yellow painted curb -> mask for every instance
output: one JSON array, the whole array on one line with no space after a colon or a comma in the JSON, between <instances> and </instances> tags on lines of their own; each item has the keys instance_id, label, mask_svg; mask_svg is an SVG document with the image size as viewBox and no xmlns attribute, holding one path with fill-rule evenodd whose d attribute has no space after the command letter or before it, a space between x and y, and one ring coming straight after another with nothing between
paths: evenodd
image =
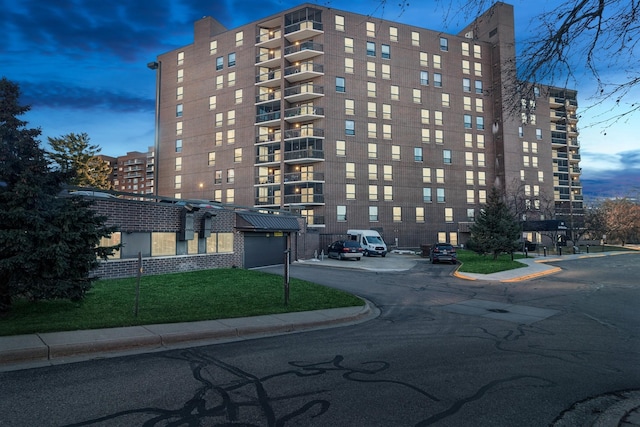
<instances>
[{"instance_id":1,"label":"yellow painted curb","mask_svg":"<svg viewBox=\"0 0 640 427\"><path fill-rule=\"evenodd\" d=\"M514 278L501 280L500 282L517 282L539 277L547 275L556 273L560 271L562 271L562 269L558 267L555 267L555 268L545 271L531 274Z\"/></svg>"}]
</instances>

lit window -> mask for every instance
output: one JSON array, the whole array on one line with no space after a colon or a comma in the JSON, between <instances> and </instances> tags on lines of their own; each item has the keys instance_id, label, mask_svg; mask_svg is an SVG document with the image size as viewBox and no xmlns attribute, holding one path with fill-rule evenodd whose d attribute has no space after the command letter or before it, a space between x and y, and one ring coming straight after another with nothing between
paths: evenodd
<instances>
[{"instance_id":1,"label":"lit window","mask_svg":"<svg viewBox=\"0 0 640 427\"><path fill-rule=\"evenodd\" d=\"M419 223L424 223L425 221L425 212L424 207L417 207L415 208L415 212L416 222Z\"/></svg>"},{"instance_id":2,"label":"lit window","mask_svg":"<svg viewBox=\"0 0 640 427\"><path fill-rule=\"evenodd\" d=\"M383 119L391 120L392 118L392 112L391 105L389 104L382 104L383 115Z\"/></svg>"},{"instance_id":3,"label":"lit window","mask_svg":"<svg viewBox=\"0 0 640 427\"><path fill-rule=\"evenodd\" d=\"M482 76L482 64L480 63L474 63L474 74L477 76Z\"/></svg>"},{"instance_id":4,"label":"lit window","mask_svg":"<svg viewBox=\"0 0 640 427\"><path fill-rule=\"evenodd\" d=\"M423 183L431 183L431 168L423 168L422 171Z\"/></svg>"},{"instance_id":5,"label":"lit window","mask_svg":"<svg viewBox=\"0 0 640 427\"><path fill-rule=\"evenodd\" d=\"M445 107L450 107L450 95L447 93L442 93L441 96L442 102L442 106Z\"/></svg>"},{"instance_id":6,"label":"lit window","mask_svg":"<svg viewBox=\"0 0 640 427\"><path fill-rule=\"evenodd\" d=\"M462 69L464 74L470 74L470 61L468 60L462 60Z\"/></svg>"},{"instance_id":7,"label":"lit window","mask_svg":"<svg viewBox=\"0 0 640 427\"><path fill-rule=\"evenodd\" d=\"M467 56L469 56L470 52L469 47L470 49L470 46L468 42L461 42L461 49L462 55Z\"/></svg>"},{"instance_id":8,"label":"lit window","mask_svg":"<svg viewBox=\"0 0 640 427\"><path fill-rule=\"evenodd\" d=\"M217 97L215 95L209 97L209 109L212 110L216 108L217 101Z\"/></svg>"},{"instance_id":9,"label":"lit window","mask_svg":"<svg viewBox=\"0 0 640 427\"><path fill-rule=\"evenodd\" d=\"M479 190L478 193L478 200L480 204L486 204L486 190Z\"/></svg>"},{"instance_id":10,"label":"lit window","mask_svg":"<svg viewBox=\"0 0 640 427\"><path fill-rule=\"evenodd\" d=\"M391 150L392 156L392 160L401 160L401 154L400 156L401 149L400 151L400 146L396 145L392 145Z\"/></svg>"},{"instance_id":11,"label":"lit window","mask_svg":"<svg viewBox=\"0 0 640 427\"><path fill-rule=\"evenodd\" d=\"M399 87L394 85L390 86L390 91L391 99L394 100L399 100Z\"/></svg>"},{"instance_id":12,"label":"lit window","mask_svg":"<svg viewBox=\"0 0 640 427\"><path fill-rule=\"evenodd\" d=\"M412 31L411 35L412 45L415 46L419 46L420 44L420 34L417 32Z\"/></svg>"},{"instance_id":13,"label":"lit window","mask_svg":"<svg viewBox=\"0 0 640 427\"><path fill-rule=\"evenodd\" d=\"M476 107L476 111L479 112L483 112L484 110L484 106L483 99L479 98L477 98L475 99Z\"/></svg>"},{"instance_id":14,"label":"lit window","mask_svg":"<svg viewBox=\"0 0 640 427\"><path fill-rule=\"evenodd\" d=\"M344 41L344 45L345 53L354 53L354 42L353 38L351 38L345 37Z\"/></svg>"},{"instance_id":15,"label":"lit window","mask_svg":"<svg viewBox=\"0 0 640 427\"><path fill-rule=\"evenodd\" d=\"M476 134L477 142L477 148L485 148L485 136L482 134L478 134L477 136Z\"/></svg>"},{"instance_id":16,"label":"lit window","mask_svg":"<svg viewBox=\"0 0 640 427\"><path fill-rule=\"evenodd\" d=\"M389 29L389 32L390 40L393 41L397 42L398 40L398 29L395 27L391 26Z\"/></svg>"},{"instance_id":17,"label":"lit window","mask_svg":"<svg viewBox=\"0 0 640 427\"><path fill-rule=\"evenodd\" d=\"M440 111L436 111L434 112L435 118L435 125L442 126L443 124L443 113Z\"/></svg>"},{"instance_id":18,"label":"lit window","mask_svg":"<svg viewBox=\"0 0 640 427\"><path fill-rule=\"evenodd\" d=\"M413 102L416 103L420 104L421 102L421 93L420 89L413 89Z\"/></svg>"},{"instance_id":19,"label":"lit window","mask_svg":"<svg viewBox=\"0 0 640 427\"><path fill-rule=\"evenodd\" d=\"M356 175L355 174L355 163L349 162L348 161L345 165L345 177L348 179L355 179Z\"/></svg>"},{"instance_id":20,"label":"lit window","mask_svg":"<svg viewBox=\"0 0 640 427\"><path fill-rule=\"evenodd\" d=\"M210 42L210 55L216 54L217 52L217 40L215 40Z\"/></svg>"},{"instance_id":21,"label":"lit window","mask_svg":"<svg viewBox=\"0 0 640 427\"><path fill-rule=\"evenodd\" d=\"M208 155L208 166L215 166L216 153L214 152L209 152Z\"/></svg>"},{"instance_id":22,"label":"lit window","mask_svg":"<svg viewBox=\"0 0 640 427\"><path fill-rule=\"evenodd\" d=\"M174 178L174 188L177 189L181 189L182 179L181 180L181 175L176 175Z\"/></svg>"},{"instance_id":23,"label":"lit window","mask_svg":"<svg viewBox=\"0 0 640 427\"><path fill-rule=\"evenodd\" d=\"M346 156L346 141L342 140L337 140L336 143L336 155L339 156Z\"/></svg>"},{"instance_id":24,"label":"lit window","mask_svg":"<svg viewBox=\"0 0 640 427\"><path fill-rule=\"evenodd\" d=\"M453 208L445 208L444 212L445 218L445 222L453 222L454 220L453 212ZM452 231L451 234L455 235L454 231L453 233Z\"/></svg>"},{"instance_id":25,"label":"lit window","mask_svg":"<svg viewBox=\"0 0 640 427\"><path fill-rule=\"evenodd\" d=\"M228 80L227 84L229 88L230 87L235 86L236 80L236 73L234 72L230 72L228 75Z\"/></svg>"},{"instance_id":26,"label":"lit window","mask_svg":"<svg viewBox=\"0 0 640 427\"><path fill-rule=\"evenodd\" d=\"M335 15L335 30L344 32L345 30L345 20L344 16L339 15Z\"/></svg>"},{"instance_id":27,"label":"lit window","mask_svg":"<svg viewBox=\"0 0 640 427\"><path fill-rule=\"evenodd\" d=\"M381 64L382 78L387 80L391 78L391 69L389 64Z\"/></svg>"},{"instance_id":28,"label":"lit window","mask_svg":"<svg viewBox=\"0 0 640 427\"><path fill-rule=\"evenodd\" d=\"M175 160L175 166L174 168L176 171L180 171L182 168L182 157L176 157Z\"/></svg>"},{"instance_id":29,"label":"lit window","mask_svg":"<svg viewBox=\"0 0 640 427\"><path fill-rule=\"evenodd\" d=\"M371 180L377 180L378 178L377 165L375 164L369 164L368 167L368 179Z\"/></svg>"},{"instance_id":30,"label":"lit window","mask_svg":"<svg viewBox=\"0 0 640 427\"><path fill-rule=\"evenodd\" d=\"M227 131L227 144L235 144L235 129L230 129L228 130Z\"/></svg>"},{"instance_id":31,"label":"lit window","mask_svg":"<svg viewBox=\"0 0 640 427\"><path fill-rule=\"evenodd\" d=\"M478 171L478 184L484 186L486 185L486 175L484 171Z\"/></svg>"},{"instance_id":32,"label":"lit window","mask_svg":"<svg viewBox=\"0 0 640 427\"><path fill-rule=\"evenodd\" d=\"M235 119L236 115L235 114L235 110L229 110L227 113L227 123L230 127L231 126L235 125Z\"/></svg>"},{"instance_id":33,"label":"lit window","mask_svg":"<svg viewBox=\"0 0 640 427\"><path fill-rule=\"evenodd\" d=\"M226 190L226 202L229 203L234 203L235 199L235 190L232 188Z\"/></svg>"},{"instance_id":34,"label":"lit window","mask_svg":"<svg viewBox=\"0 0 640 427\"><path fill-rule=\"evenodd\" d=\"M242 162L243 149L241 148L236 148L234 151L234 161L235 163L239 163Z\"/></svg>"},{"instance_id":35,"label":"lit window","mask_svg":"<svg viewBox=\"0 0 640 427\"><path fill-rule=\"evenodd\" d=\"M377 104L374 102L368 102L367 105L367 116L370 118L376 118L377 116Z\"/></svg>"},{"instance_id":36,"label":"lit window","mask_svg":"<svg viewBox=\"0 0 640 427\"><path fill-rule=\"evenodd\" d=\"M183 69L179 69L178 71L177 69L177 82L179 83L183 82L184 76L184 71Z\"/></svg>"},{"instance_id":37,"label":"lit window","mask_svg":"<svg viewBox=\"0 0 640 427\"><path fill-rule=\"evenodd\" d=\"M440 129L436 129L434 132L435 136L435 143L438 144L443 144L444 142L444 131Z\"/></svg>"},{"instance_id":38,"label":"lit window","mask_svg":"<svg viewBox=\"0 0 640 427\"><path fill-rule=\"evenodd\" d=\"M468 166L473 166L474 164L473 157L473 153L471 152L465 152L465 165Z\"/></svg>"},{"instance_id":39,"label":"lit window","mask_svg":"<svg viewBox=\"0 0 640 427\"><path fill-rule=\"evenodd\" d=\"M368 153L368 158L377 158L377 147L376 143L368 143L367 147Z\"/></svg>"},{"instance_id":40,"label":"lit window","mask_svg":"<svg viewBox=\"0 0 640 427\"><path fill-rule=\"evenodd\" d=\"M477 153L477 162L479 167L484 167L486 166L485 159L485 154L483 153Z\"/></svg>"},{"instance_id":41,"label":"lit window","mask_svg":"<svg viewBox=\"0 0 640 427\"><path fill-rule=\"evenodd\" d=\"M421 129L421 142L424 143L429 143L431 142L430 133L430 129L426 128L422 128L424 129Z\"/></svg>"},{"instance_id":42,"label":"lit window","mask_svg":"<svg viewBox=\"0 0 640 427\"><path fill-rule=\"evenodd\" d=\"M370 37L375 38L375 23L371 22L367 22L366 25L366 31L367 37Z\"/></svg>"},{"instance_id":43,"label":"lit window","mask_svg":"<svg viewBox=\"0 0 640 427\"><path fill-rule=\"evenodd\" d=\"M402 207L394 206L392 211L393 215L393 221L396 222L400 222L402 221L401 208Z\"/></svg>"},{"instance_id":44,"label":"lit window","mask_svg":"<svg viewBox=\"0 0 640 427\"><path fill-rule=\"evenodd\" d=\"M345 73L352 74L354 73L354 62L353 58L345 58Z\"/></svg>"},{"instance_id":45,"label":"lit window","mask_svg":"<svg viewBox=\"0 0 640 427\"><path fill-rule=\"evenodd\" d=\"M475 195L474 190L470 189L469 189L467 190L466 191L466 203L469 204L474 204L475 202Z\"/></svg>"},{"instance_id":46,"label":"lit window","mask_svg":"<svg viewBox=\"0 0 640 427\"><path fill-rule=\"evenodd\" d=\"M377 128L376 123L367 123L367 130L368 130L367 134L368 138L370 138L375 139L377 136Z\"/></svg>"},{"instance_id":47,"label":"lit window","mask_svg":"<svg viewBox=\"0 0 640 427\"><path fill-rule=\"evenodd\" d=\"M183 131L183 122L177 122L176 125L176 135L182 135Z\"/></svg>"},{"instance_id":48,"label":"lit window","mask_svg":"<svg viewBox=\"0 0 640 427\"><path fill-rule=\"evenodd\" d=\"M176 99L178 100L182 100L183 98L183 93L184 91L182 86L180 86L176 88Z\"/></svg>"},{"instance_id":49,"label":"lit window","mask_svg":"<svg viewBox=\"0 0 640 427\"><path fill-rule=\"evenodd\" d=\"M216 77L216 89L222 89L224 84L224 75L220 75Z\"/></svg>"},{"instance_id":50,"label":"lit window","mask_svg":"<svg viewBox=\"0 0 640 427\"><path fill-rule=\"evenodd\" d=\"M355 200L356 198L355 188L356 188L355 184L346 184L345 189L346 187L346 199L351 200Z\"/></svg>"},{"instance_id":51,"label":"lit window","mask_svg":"<svg viewBox=\"0 0 640 427\"><path fill-rule=\"evenodd\" d=\"M227 170L227 183L234 183L235 179L235 170L232 168L228 169Z\"/></svg>"},{"instance_id":52,"label":"lit window","mask_svg":"<svg viewBox=\"0 0 640 427\"><path fill-rule=\"evenodd\" d=\"M374 77L376 76L375 63L373 62L369 62L368 60L367 65L367 76L370 77Z\"/></svg>"},{"instance_id":53,"label":"lit window","mask_svg":"<svg viewBox=\"0 0 640 427\"><path fill-rule=\"evenodd\" d=\"M221 146L223 141L223 133L221 132L216 132L215 135L215 145L217 146Z\"/></svg>"},{"instance_id":54,"label":"lit window","mask_svg":"<svg viewBox=\"0 0 640 427\"><path fill-rule=\"evenodd\" d=\"M480 58L482 57L481 52L481 46L479 45L474 45L474 57L479 59Z\"/></svg>"},{"instance_id":55,"label":"lit window","mask_svg":"<svg viewBox=\"0 0 640 427\"><path fill-rule=\"evenodd\" d=\"M214 184L221 184L222 182L222 170L216 170L214 173Z\"/></svg>"},{"instance_id":56,"label":"lit window","mask_svg":"<svg viewBox=\"0 0 640 427\"><path fill-rule=\"evenodd\" d=\"M427 109L421 109L421 123L424 124L429 124L430 122L430 111Z\"/></svg>"},{"instance_id":57,"label":"lit window","mask_svg":"<svg viewBox=\"0 0 640 427\"><path fill-rule=\"evenodd\" d=\"M376 97L376 83L374 82L367 82L367 92L369 97Z\"/></svg>"},{"instance_id":58,"label":"lit window","mask_svg":"<svg viewBox=\"0 0 640 427\"><path fill-rule=\"evenodd\" d=\"M465 173L465 179L466 185L474 185L474 175L473 171L469 170L468 169Z\"/></svg>"},{"instance_id":59,"label":"lit window","mask_svg":"<svg viewBox=\"0 0 640 427\"><path fill-rule=\"evenodd\" d=\"M384 165L383 168L383 179L386 181L393 181L393 167L390 165Z\"/></svg>"},{"instance_id":60,"label":"lit window","mask_svg":"<svg viewBox=\"0 0 640 427\"><path fill-rule=\"evenodd\" d=\"M184 52L182 51L177 53L177 64L178 66L183 65L184 61Z\"/></svg>"},{"instance_id":61,"label":"lit window","mask_svg":"<svg viewBox=\"0 0 640 427\"><path fill-rule=\"evenodd\" d=\"M369 185L368 188L368 199L372 201L374 201L378 200L378 190L376 185Z\"/></svg>"},{"instance_id":62,"label":"lit window","mask_svg":"<svg viewBox=\"0 0 640 427\"><path fill-rule=\"evenodd\" d=\"M221 113L216 113L215 118L215 127L221 127L223 124L224 113L220 112Z\"/></svg>"},{"instance_id":63,"label":"lit window","mask_svg":"<svg viewBox=\"0 0 640 427\"><path fill-rule=\"evenodd\" d=\"M237 104L241 104L243 100L243 90L241 89L237 89L235 92L235 103Z\"/></svg>"},{"instance_id":64,"label":"lit window","mask_svg":"<svg viewBox=\"0 0 640 427\"><path fill-rule=\"evenodd\" d=\"M423 67L428 67L429 65L428 57L428 53L424 52L420 52L420 66Z\"/></svg>"},{"instance_id":65,"label":"lit window","mask_svg":"<svg viewBox=\"0 0 640 427\"><path fill-rule=\"evenodd\" d=\"M383 124L383 139L391 140L392 138L392 125L390 124Z\"/></svg>"},{"instance_id":66,"label":"lit window","mask_svg":"<svg viewBox=\"0 0 640 427\"><path fill-rule=\"evenodd\" d=\"M472 134L470 133L465 133L464 136L465 143L465 147L472 147L473 145L473 141Z\"/></svg>"},{"instance_id":67,"label":"lit window","mask_svg":"<svg viewBox=\"0 0 640 427\"><path fill-rule=\"evenodd\" d=\"M351 99L345 99L345 115L355 115L355 101Z\"/></svg>"},{"instance_id":68,"label":"lit window","mask_svg":"<svg viewBox=\"0 0 640 427\"><path fill-rule=\"evenodd\" d=\"M437 168L436 171L436 183L444 183L445 181L445 173L444 169L440 168Z\"/></svg>"},{"instance_id":69,"label":"lit window","mask_svg":"<svg viewBox=\"0 0 640 427\"><path fill-rule=\"evenodd\" d=\"M435 53L432 57L433 65L434 68L439 69L441 68L441 56L436 54Z\"/></svg>"}]
</instances>

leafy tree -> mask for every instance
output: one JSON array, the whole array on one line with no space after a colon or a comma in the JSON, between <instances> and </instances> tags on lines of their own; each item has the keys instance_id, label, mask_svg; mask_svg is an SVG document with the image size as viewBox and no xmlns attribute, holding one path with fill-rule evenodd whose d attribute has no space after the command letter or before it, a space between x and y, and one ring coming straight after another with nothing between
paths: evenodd
<instances>
[{"instance_id":1,"label":"leafy tree","mask_svg":"<svg viewBox=\"0 0 640 427\"><path fill-rule=\"evenodd\" d=\"M606 230L607 240L616 242L620 242L623 246L632 239L637 237L640 233L640 207L627 198L618 198L609 200L602 203L601 207L604 213L606 225Z\"/></svg>"},{"instance_id":2,"label":"leafy tree","mask_svg":"<svg viewBox=\"0 0 640 427\"><path fill-rule=\"evenodd\" d=\"M99 247L101 237L108 237L115 229L105 226L106 217L97 216L90 206L91 202L79 197L57 197L66 176L63 171L51 171L44 151L39 146L40 129L26 129L27 122L18 119L31 108L19 105L20 92L18 86L3 77L0 81L0 316L7 314L14 298L21 297L33 300L64 298L75 300L81 299L91 285L90 273L98 264L98 257L105 258L119 246Z\"/></svg>"},{"instance_id":3,"label":"leafy tree","mask_svg":"<svg viewBox=\"0 0 640 427\"><path fill-rule=\"evenodd\" d=\"M518 248L518 241L521 231L520 225L513 215L504 201L500 192L497 188L493 187L487 197L487 202L484 207L480 212L471 228L471 238L468 246L480 254L492 253L495 260L503 252L512 252Z\"/></svg>"},{"instance_id":4,"label":"leafy tree","mask_svg":"<svg viewBox=\"0 0 640 427\"><path fill-rule=\"evenodd\" d=\"M72 185L105 189L111 189L110 179L111 167L98 156L101 150L99 146L90 144L90 137L85 133L77 134L71 133L57 138L48 138L52 151L47 152L47 157L57 164L61 172L71 174L68 183Z\"/></svg>"}]
</instances>

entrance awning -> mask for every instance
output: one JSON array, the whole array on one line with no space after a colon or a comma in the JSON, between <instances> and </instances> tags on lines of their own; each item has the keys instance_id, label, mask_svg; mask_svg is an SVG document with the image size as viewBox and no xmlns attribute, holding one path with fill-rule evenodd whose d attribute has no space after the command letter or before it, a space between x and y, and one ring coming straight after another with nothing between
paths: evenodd
<instances>
[{"instance_id":1,"label":"entrance awning","mask_svg":"<svg viewBox=\"0 0 640 427\"><path fill-rule=\"evenodd\" d=\"M248 231L266 231L276 232L278 231L285 232L300 231L300 226L296 217L288 215L265 214L253 212L237 212L236 228L239 230Z\"/></svg>"}]
</instances>

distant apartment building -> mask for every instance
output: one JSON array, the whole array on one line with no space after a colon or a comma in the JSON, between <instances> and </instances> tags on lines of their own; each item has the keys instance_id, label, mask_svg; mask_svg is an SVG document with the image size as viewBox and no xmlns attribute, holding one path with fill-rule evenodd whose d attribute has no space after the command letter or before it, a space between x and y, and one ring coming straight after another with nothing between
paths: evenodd
<instances>
[{"instance_id":1,"label":"distant apartment building","mask_svg":"<svg viewBox=\"0 0 640 427\"><path fill-rule=\"evenodd\" d=\"M582 209L575 91L531 85L526 94L514 91L515 54L514 13L511 4L497 3L458 34L448 34L307 3L228 31L211 16L195 22L194 43L161 55L148 66L157 72L156 195L175 198L216 200L223 203L257 207L286 209L305 216L308 230L330 236L345 234L348 228L377 229L389 243L407 247L439 241L460 244L469 238L469 228L494 184L515 194L520 201L523 220L552 219L558 213L570 215ZM146 177L144 156L134 156L122 165L123 173L135 166L138 179ZM118 159L118 190L133 185L131 174L121 176L121 158Z\"/></svg>"},{"instance_id":2,"label":"distant apartment building","mask_svg":"<svg viewBox=\"0 0 640 427\"><path fill-rule=\"evenodd\" d=\"M123 156L118 156L115 161L114 173L112 179L113 189L117 191L135 194L154 195L154 170L155 166L154 151L154 147L149 147L148 152L144 153L135 151L129 152Z\"/></svg>"}]
</instances>

